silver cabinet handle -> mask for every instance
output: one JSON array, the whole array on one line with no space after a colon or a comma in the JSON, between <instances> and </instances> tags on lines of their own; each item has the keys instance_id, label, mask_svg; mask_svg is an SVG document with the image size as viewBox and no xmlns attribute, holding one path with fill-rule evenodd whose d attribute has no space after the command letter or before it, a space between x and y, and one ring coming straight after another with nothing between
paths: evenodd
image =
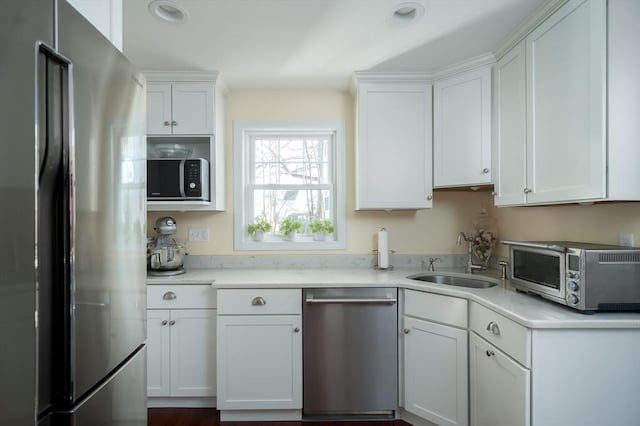
<instances>
[{"instance_id":1,"label":"silver cabinet handle","mask_svg":"<svg viewBox=\"0 0 640 426\"><path fill-rule=\"evenodd\" d=\"M251 302L252 305L255 306L261 306L266 305L266 301L263 297L257 296L259 297L254 297Z\"/></svg>"},{"instance_id":2,"label":"silver cabinet handle","mask_svg":"<svg viewBox=\"0 0 640 426\"><path fill-rule=\"evenodd\" d=\"M165 121L163 122L164 126L169 126L172 124L168 121Z\"/></svg>"},{"instance_id":3,"label":"silver cabinet handle","mask_svg":"<svg viewBox=\"0 0 640 426\"><path fill-rule=\"evenodd\" d=\"M433 196L431 195L429 195L425 198L428 200L432 200L433 198Z\"/></svg>"},{"instance_id":4,"label":"silver cabinet handle","mask_svg":"<svg viewBox=\"0 0 640 426\"><path fill-rule=\"evenodd\" d=\"M175 120L171 122L172 127L173 126L177 126L178 125L177 120L176 122Z\"/></svg>"},{"instance_id":5,"label":"silver cabinet handle","mask_svg":"<svg viewBox=\"0 0 640 426\"><path fill-rule=\"evenodd\" d=\"M169 320L169 325L172 326L177 322L175 320L171 320L170 322Z\"/></svg>"},{"instance_id":6,"label":"silver cabinet handle","mask_svg":"<svg viewBox=\"0 0 640 426\"><path fill-rule=\"evenodd\" d=\"M497 191L493 191L492 194L493 196L497 196L498 195Z\"/></svg>"},{"instance_id":7,"label":"silver cabinet handle","mask_svg":"<svg viewBox=\"0 0 640 426\"><path fill-rule=\"evenodd\" d=\"M168 292L167 292L163 295L163 299L166 300L175 300L177 297L175 293L170 291Z\"/></svg>"},{"instance_id":8,"label":"silver cabinet handle","mask_svg":"<svg viewBox=\"0 0 640 426\"><path fill-rule=\"evenodd\" d=\"M403 331L404 334L408 334L410 333L410 329L408 328L404 328Z\"/></svg>"},{"instance_id":9,"label":"silver cabinet handle","mask_svg":"<svg viewBox=\"0 0 640 426\"><path fill-rule=\"evenodd\" d=\"M298 327L296 327L292 330L296 333L300 332L300 328Z\"/></svg>"},{"instance_id":10,"label":"silver cabinet handle","mask_svg":"<svg viewBox=\"0 0 640 426\"><path fill-rule=\"evenodd\" d=\"M482 170L483 174L488 174L490 170L487 168L485 168Z\"/></svg>"},{"instance_id":11,"label":"silver cabinet handle","mask_svg":"<svg viewBox=\"0 0 640 426\"><path fill-rule=\"evenodd\" d=\"M498 324L492 321L487 325L487 331L490 331L492 334L496 335L500 335L500 330Z\"/></svg>"},{"instance_id":12,"label":"silver cabinet handle","mask_svg":"<svg viewBox=\"0 0 640 426\"><path fill-rule=\"evenodd\" d=\"M163 320L161 323L162 326L166 326L168 322L167 320Z\"/></svg>"},{"instance_id":13,"label":"silver cabinet handle","mask_svg":"<svg viewBox=\"0 0 640 426\"><path fill-rule=\"evenodd\" d=\"M525 188L524 191L525 194L531 193L533 191L529 188Z\"/></svg>"},{"instance_id":14,"label":"silver cabinet handle","mask_svg":"<svg viewBox=\"0 0 640 426\"><path fill-rule=\"evenodd\" d=\"M496 355L495 354L493 350L486 350L486 355L489 357Z\"/></svg>"}]
</instances>

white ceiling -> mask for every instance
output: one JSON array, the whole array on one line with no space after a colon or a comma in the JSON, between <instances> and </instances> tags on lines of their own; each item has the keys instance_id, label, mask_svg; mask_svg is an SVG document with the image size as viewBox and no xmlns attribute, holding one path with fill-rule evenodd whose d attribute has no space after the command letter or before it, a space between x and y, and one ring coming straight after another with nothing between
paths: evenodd
<instances>
[{"instance_id":1,"label":"white ceiling","mask_svg":"<svg viewBox=\"0 0 640 426\"><path fill-rule=\"evenodd\" d=\"M124 0L124 53L142 70L162 70L219 71L230 88L305 87L346 88L354 71L424 71L429 72L493 50L530 15L550 0L410 0L425 5L425 15L411 24L399 24L390 17L401 0L174 0L186 9L190 16L184 23L163 22L149 14L147 7L151 0Z\"/></svg>"}]
</instances>

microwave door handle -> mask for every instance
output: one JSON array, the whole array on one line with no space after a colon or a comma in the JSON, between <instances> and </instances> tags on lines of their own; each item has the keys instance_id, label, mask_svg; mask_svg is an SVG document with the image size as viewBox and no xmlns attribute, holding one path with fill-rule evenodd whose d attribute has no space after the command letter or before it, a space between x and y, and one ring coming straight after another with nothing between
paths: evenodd
<instances>
[{"instance_id":1,"label":"microwave door handle","mask_svg":"<svg viewBox=\"0 0 640 426\"><path fill-rule=\"evenodd\" d=\"M184 190L185 184L185 180L184 169L185 171L186 160L182 160L180 161L179 172L179 182L180 194L183 199L187 198L186 197L185 188Z\"/></svg>"}]
</instances>

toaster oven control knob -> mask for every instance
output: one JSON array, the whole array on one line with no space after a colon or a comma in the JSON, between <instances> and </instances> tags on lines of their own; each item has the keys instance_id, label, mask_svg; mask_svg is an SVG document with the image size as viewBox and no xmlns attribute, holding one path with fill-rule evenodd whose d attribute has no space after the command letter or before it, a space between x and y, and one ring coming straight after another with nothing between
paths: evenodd
<instances>
[{"instance_id":1,"label":"toaster oven control knob","mask_svg":"<svg viewBox=\"0 0 640 426\"><path fill-rule=\"evenodd\" d=\"M192 181L189 185L190 190L191 189L195 189L196 188L196 184L193 182Z\"/></svg>"},{"instance_id":2,"label":"toaster oven control knob","mask_svg":"<svg viewBox=\"0 0 640 426\"><path fill-rule=\"evenodd\" d=\"M568 271L567 274L568 278L574 279L578 279L579 278L579 274L578 272Z\"/></svg>"},{"instance_id":3,"label":"toaster oven control knob","mask_svg":"<svg viewBox=\"0 0 640 426\"><path fill-rule=\"evenodd\" d=\"M578 283L575 281L569 281L568 286L571 291L577 292L579 289L580 288Z\"/></svg>"},{"instance_id":4,"label":"toaster oven control knob","mask_svg":"<svg viewBox=\"0 0 640 426\"><path fill-rule=\"evenodd\" d=\"M567 301L568 299L569 304L575 305L578 304L579 300L579 299L576 295L572 294L570 296L569 294Z\"/></svg>"}]
</instances>

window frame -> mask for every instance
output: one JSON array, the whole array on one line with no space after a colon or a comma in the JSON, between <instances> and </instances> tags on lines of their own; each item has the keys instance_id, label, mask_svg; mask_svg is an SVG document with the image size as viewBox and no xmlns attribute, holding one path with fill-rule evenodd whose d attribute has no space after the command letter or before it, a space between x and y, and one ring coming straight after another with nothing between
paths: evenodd
<instances>
[{"instance_id":1,"label":"window frame","mask_svg":"<svg viewBox=\"0 0 640 426\"><path fill-rule=\"evenodd\" d=\"M316 121L312 120L296 121L264 120L234 120L234 250L245 250L268 251L333 250L346 248L346 157L344 120L328 120ZM331 156L330 167L333 183L320 185L334 188L335 216L333 220L335 229L332 240L322 241L299 240L293 241L253 241L246 231L248 224L255 220L246 213L248 204L253 201L249 194L249 185L255 185L251 179L255 170L255 163L252 142L256 135L293 136L305 136L314 134L332 134L333 144L329 149ZM283 190L290 185L281 185Z\"/></svg>"}]
</instances>

